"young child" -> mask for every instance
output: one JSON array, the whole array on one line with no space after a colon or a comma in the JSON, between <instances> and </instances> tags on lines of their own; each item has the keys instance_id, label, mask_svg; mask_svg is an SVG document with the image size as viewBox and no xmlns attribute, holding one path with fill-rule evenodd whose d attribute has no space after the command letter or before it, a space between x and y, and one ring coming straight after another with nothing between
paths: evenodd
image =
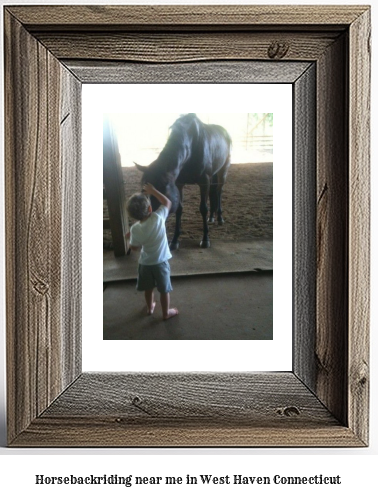
<instances>
[{"instance_id":1,"label":"young child","mask_svg":"<svg viewBox=\"0 0 378 500\"><path fill-rule=\"evenodd\" d=\"M127 211L131 217L138 220L131 228L127 236L130 240L130 248L135 251L141 250L139 260L137 286L137 290L144 291L147 308L147 314L152 315L155 309L154 294L155 285L160 293L160 299L164 320L174 317L178 314L177 308L170 308L170 293L172 289L170 277L170 266L168 261L172 256L169 249L165 225L171 206L171 201L150 184L146 184L143 188L142 194L136 193L127 201ZM149 198L145 195L153 195L162 205L153 213Z\"/></svg>"}]
</instances>

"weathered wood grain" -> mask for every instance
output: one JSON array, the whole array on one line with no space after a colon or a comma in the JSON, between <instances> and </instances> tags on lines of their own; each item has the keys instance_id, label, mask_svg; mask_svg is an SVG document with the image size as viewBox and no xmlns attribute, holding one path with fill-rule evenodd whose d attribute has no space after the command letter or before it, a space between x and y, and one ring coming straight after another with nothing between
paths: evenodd
<instances>
[{"instance_id":1,"label":"weathered wood grain","mask_svg":"<svg viewBox=\"0 0 378 500\"><path fill-rule=\"evenodd\" d=\"M363 438L367 443L369 434L368 426L369 404L369 365L370 259L370 246L369 242L370 228L370 52L370 11L366 11L350 27L350 61L353 77L350 81L349 96L349 166L350 187L349 192L349 292L348 342L349 406L349 418L348 423L351 429Z\"/></svg>"},{"instance_id":2,"label":"weathered wood grain","mask_svg":"<svg viewBox=\"0 0 378 500\"><path fill-rule=\"evenodd\" d=\"M62 203L62 231L61 292L62 312L61 345L62 367L61 371L62 387L66 387L81 373L82 347L81 341L82 291L81 275L82 255L81 247L82 237L82 223L81 219L82 207L81 154L82 133L81 126L81 82L72 75L64 66L60 64L60 143L61 153L59 161L62 179L61 189Z\"/></svg>"},{"instance_id":3,"label":"weathered wood grain","mask_svg":"<svg viewBox=\"0 0 378 500\"><path fill-rule=\"evenodd\" d=\"M265 373L153 373L85 373L43 413L43 417L86 417L94 416L119 418L125 421L135 422L155 420L187 420L188 424L201 420L217 420L238 421L261 426L277 425L284 422L291 422L311 424L328 423L334 425L339 423L320 402L293 373ZM265 393L268 389L270 395L268 402Z\"/></svg>"},{"instance_id":4,"label":"weathered wood grain","mask_svg":"<svg viewBox=\"0 0 378 500\"><path fill-rule=\"evenodd\" d=\"M60 279L60 234L60 212L54 208L60 206L60 172L58 167L59 144L56 130L57 112L55 91L51 97L50 124L47 109L49 85L56 89L56 75L46 50L16 21L6 14L5 18L6 38L5 43L6 107L5 112L9 120L6 133L6 190L7 208L6 231L6 256L13 259L13 266L7 266L7 296L8 390L9 418L8 423L9 435L14 437L54 399L61 391L60 383L56 386L55 381L60 378L60 373L55 377L57 367L52 358L61 347L53 343L60 338L60 299L56 300L56 287Z\"/></svg>"},{"instance_id":5,"label":"weathered wood grain","mask_svg":"<svg viewBox=\"0 0 378 500\"><path fill-rule=\"evenodd\" d=\"M101 446L105 437L106 443L111 446L268 446L292 446L297 440L299 434L303 446L333 446L337 441L342 446L360 446L361 442L349 431L341 425L294 374L288 373L245 374L241 373L133 374L89 373L83 375L55 402L14 442L14 446L27 446L33 443L37 435L43 446L66 446L68 441L83 446ZM267 406L265 391L269 391L270 397Z\"/></svg>"},{"instance_id":6,"label":"weathered wood grain","mask_svg":"<svg viewBox=\"0 0 378 500\"><path fill-rule=\"evenodd\" d=\"M123 29L151 29L151 27L169 29L185 29L207 26L215 26L224 30L228 29L233 26L254 29L272 26L281 26L285 28L303 26L310 27L326 25L338 28L348 26L366 10L367 6L331 6L323 5L315 6L293 5L284 6L274 5L224 5L215 8L211 6L196 5L122 6L100 5L94 6L77 6L73 9L68 6L47 6L17 6L7 7L29 30L46 29L56 30L60 28L75 30L79 28L98 29L105 26Z\"/></svg>"},{"instance_id":7,"label":"weathered wood grain","mask_svg":"<svg viewBox=\"0 0 378 500\"><path fill-rule=\"evenodd\" d=\"M283 33L275 32L228 32L214 33L210 32L190 33L179 33L107 32L73 33L67 32L59 36L55 33L43 32L36 33L36 38L53 53L58 59L68 59L72 58L84 60L131 61L140 62L169 63L208 60L284 60L313 61L318 59L328 46L334 42L338 35L334 32L316 33L301 32L297 33Z\"/></svg>"},{"instance_id":8,"label":"weathered wood grain","mask_svg":"<svg viewBox=\"0 0 378 500\"><path fill-rule=\"evenodd\" d=\"M218 447L291 447L299 445L305 447L361 447L361 442L351 430L342 426L319 425L314 427L278 428L255 427L246 425L210 423L206 422L202 425L188 425L186 421L174 425L136 425L125 429L123 425L113 420L97 418L90 419L54 419L48 420L36 419L25 432L14 441L13 446L28 447L42 446L47 447L103 447L104 443L109 447Z\"/></svg>"},{"instance_id":9,"label":"weathered wood grain","mask_svg":"<svg viewBox=\"0 0 378 500\"><path fill-rule=\"evenodd\" d=\"M296 81L293 87L293 129L294 133L293 144L293 215L294 219L293 226L293 283L294 287L293 294L294 321L293 364L294 373L314 392L316 388L317 372L315 353L316 331L316 185L316 65L312 64Z\"/></svg>"},{"instance_id":10,"label":"weathered wood grain","mask_svg":"<svg viewBox=\"0 0 378 500\"><path fill-rule=\"evenodd\" d=\"M7 326L7 366L8 431L10 441L52 402L74 378L64 375L68 365L62 350L64 342L72 343L72 329L66 329L62 322L62 308L67 307L67 294L62 301L62 275L63 245L66 260L75 258L68 249L69 241L62 236L62 183L60 130L61 112L60 92L62 65L14 19L5 14L5 73L6 77L5 100L5 110L7 121L5 141L6 171L6 184ZM76 368L75 377L80 373Z\"/></svg>"},{"instance_id":11,"label":"weathered wood grain","mask_svg":"<svg viewBox=\"0 0 378 500\"><path fill-rule=\"evenodd\" d=\"M208 83L292 83L304 73L311 63L305 62L286 62L274 61L270 62L248 61L230 61L202 62L178 64L155 64L125 63L121 62L115 63L92 61L63 60L63 64L84 83L90 84L101 83Z\"/></svg>"},{"instance_id":12,"label":"weathered wood grain","mask_svg":"<svg viewBox=\"0 0 378 500\"><path fill-rule=\"evenodd\" d=\"M7 18L7 28L12 31L14 39L6 38L6 78L8 90L14 86L14 92L6 95L6 111L14 110L6 135L6 153L12 160L12 167L6 172L7 222L6 235L7 253L14 255L15 263L7 277L7 282L12 288L8 292L7 317L13 331L22 333L21 337L17 338L8 336L9 353L8 364L12 363L16 373L10 377L9 403L17 413L15 421L10 423L10 432L17 433L25 427L30 419L35 417L48 401L48 378L46 372L41 379L42 388L37 386L38 368L39 363L46 363L46 346L49 335L49 327L46 312L49 307L49 296L48 292L49 274L48 264L50 238L43 246L40 236L48 229L49 222L44 215L48 201L44 195L49 189L47 155L47 135L45 115L46 69L46 53L38 52L38 43L17 22ZM22 44L26 50L21 57L27 57L32 62L40 61L39 72L32 67L24 68L23 61L15 49L16 44ZM24 79L28 81L30 90L28 95L22 95L19 91ZM24 403L26 412L18 412L17 404L22 399ZM25 380L25 385L16 383L19 376ZM39 237L40 247L35 244L34 233ZM12 311L14 302L20 304L20 309ZM15 145L15 137L20 138Z\"/></svg>"},{"instance_id":13,"label":"weathered wood grain","mask_svg":"<svg viewBox=\"0 0 378 500\"><path fill-rule=\"evenodd\" d=\"M347 38L344 34L324 54L317 64L317 102L317 286L317 330L315 350L317 365L316 393L326 406L346 425L347 421L347 371L348 327L347 323L348 311L348 195L349 176L348 169L348 112L346 107L347 97Z\"/></svg>"}]
</instances>

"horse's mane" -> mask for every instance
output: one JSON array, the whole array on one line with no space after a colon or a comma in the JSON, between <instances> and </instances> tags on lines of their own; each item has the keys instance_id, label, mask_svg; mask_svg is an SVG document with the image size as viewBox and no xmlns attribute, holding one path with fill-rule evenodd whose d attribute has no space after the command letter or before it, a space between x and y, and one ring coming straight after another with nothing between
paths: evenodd
<instances>
[{"instance_id":1,"label":"horse's mane","mask_svg":"<svg viewBox=\"0 0 378 500\"><path fill-rule=\"evenodd\" d=\"M171 132L175 132L179 134L188 134L189 130L196 133L195 135L198 136L200 132L200 128L202 123L196 115L195 113L187 113L189 114L182 115L178 118L170 128Z\"/></svg>"},{"instance_id":2,"label":"horse's mane","mask_svg":"<svg viewBox=\"0 0 378 500\"><path fill-rule=\"evenodd\" d=\"M189 149L193 148L193 143L197 143L200 136L202 123L198 118L195 113L190 113L185 115L181 115L173 124L170 128L170 134L166 144L162 152L160 153L159 158L165 158L168 154L168 158L172 159L171 153L173 152L177 155L175 163L167 162L166 167L167 171L175 169L183 160L186 156Z\"/></svg>"}]
</instances>

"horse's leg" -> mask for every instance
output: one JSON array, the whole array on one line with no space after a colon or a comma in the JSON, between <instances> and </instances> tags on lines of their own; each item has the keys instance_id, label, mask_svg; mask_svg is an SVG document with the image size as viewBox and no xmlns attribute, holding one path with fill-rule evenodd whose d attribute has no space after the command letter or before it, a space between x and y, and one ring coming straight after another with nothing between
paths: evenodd
<instances>
[{"instance_id":1,"label":"horse's leg","mask_svg":"<svg viewBox=\"0 0 378 500\"><path fill-rule=\"evenodd\" d=\"M221 201L222 195L223 185L225 184L218 184L217 189L218 211L217 209L217 221L219 225L223 225L224 221L223 217L222 216L222 205Z\"/></svg>"},{"instance_id":2,"label":"horse's leg","mask_svg":"<svg viewBox=\"0 0 378 500\"><path fill-rule=\"evenodd\" d=\"M175 250L179 248L179 237L181 233L181 220L183 209L182 203L183 201L183 185L177 185L179 191L180 197L179 205L176 211L175 218L175 229L174 233L173 238L170 244L170 250Z\"/></svg>"},{"instance_id":3,"label":"horse's leg","mask_svg":"<svg viewBox=\"0 0 378 500\"><path fill-rule=\"evenodd\" d=\"M210 247L210 242L208 233L209 233L207 220L208 210L207 201L208 201L210 185L210 180L208 176L204 176L200 182L200 196L201 194L200 210L203 220L203 238L200 244L201 248L206 248Z\"/></svg>"},{"instance_id":4,"label":"horse's leg","mask_svg":"<svg viewBox=\"0 0 378 500\"><path fill-rule=\"evenodd\" d=\"M217 184L217 176L213 174L211 182L209 195L210 203L210 213L208 221L211 224L215 222L215 213L217 210L218 205Z\"/></svg>"},{"instance_id":5,"label":"horse's leg","mask_svg":"<svg viewBox=\"0 0 378 500\"><path fill-rule=\"evenodd\" d=\"M231 163L227 162L218 173L217 196L217 220L219 225L223 225L224 221L223 217L222 216L222 194L223 188L227 174L228 169Z\"/></svg>"}]
</instances>

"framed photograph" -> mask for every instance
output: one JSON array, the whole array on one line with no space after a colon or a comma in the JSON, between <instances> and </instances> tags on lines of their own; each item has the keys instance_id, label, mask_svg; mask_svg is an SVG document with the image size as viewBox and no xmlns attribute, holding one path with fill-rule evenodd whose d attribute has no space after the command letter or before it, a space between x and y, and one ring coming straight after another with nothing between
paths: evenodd
<instances>
[{"instance_id":1,"label":"framed photograph","mask_svg":"<svg viewBox=\"0 0 378 500\"><path fill-rule=\"evenodd\" d=\"M7 414L8 445L15 447L213 447L358 447L369 445L369 316L370 8L363 6L106 6L5 6L5 164L6 240ZM292 195L285 201L292 206L292 305L292 370L255 371L253 367L234 371L148 371L126 367L125 371L94 372L82 370L82 262L87 258L82 249L82 85L87 84L160 84L290 84L292 88ZM282 294L288 293L284 283L278 284Z\"/></svg>"},{"instance_id":2,"label":"framed photograph","mask_svg":"<svg viewBox=\"0 0 378 500\"><path fill-rule=\"evenodd\" d=\"M83 309L83 370L110 369L123 371L126 355L140 364L139 370L156 370L214 371L225 370L229 361L233 361L233 370L266 371L261 353L267 353L271 369L291 369L292 209L292 169L292 85L288 83L223 83L149 84L146 93L146 84L85 85L83 88L83 250L83 282L89 293L83 292L83 299L90 297L88 306L90 326L86 322ZM126 250L122 237L130 228L122 225L125 201L141 190L142 173L133 161L150 164L157 158L165 158L160 168L167 168L167 154L175 162L177 150L184 140L192 145L191 157L200 155L208 146L200 134L214 132L215 139L220 126L232 140L230 165L222 181L222 220L208 223L209 248L202 247L203 221L200 210L201 189L206 188L206 176L195 185L191 178L182 187L183 207L177 248L172 248L177 218L173 212L166 222L171 257L170 262L172 287L171 300L182 311L174 322L161 322L160 294L155 290L156 308L148 318L143 293L135 293L139 252ZM113 129L114 141L104 134L104 152L109 149L109 158L102 169L101 133L103 116ZM276 265L275 279L286 283L286 295L273 299L273 259ZM100 213L102 209L113 217L111 231L107 223L101 242ZM192 340L183 347L172 342L168 350L162 342L141 342L145 340ZM103 320L103 339L116 341L106 345L92 333ZM249 72L262 73L264 64L248 63L243 66ZM188 160L179 166L185 175L197 166ZM273 303L276 322L282 327L273 340ZM153 184L165 193L167 188L156 177ZM104 292L98 287L103 260ZM86 364L88 349L95 350L92 363ZM197 108L197 114L178 113L184 107L188 110ZM273 219L277 244L273 256ZM226 66L219 62L218 71L224 74ZM298 70L303 71L308 65L298 63ZM287 353L288 363L279 362ZM275 152L275 167L273 176L273 148ZM118 235L122 235L117 255ZM211 67L204 62L202 71ZM134 340L126 345L120 340ZM257 340L252 350L250 340ZM177 351L185 348L186 356ZM103 203L103 184L106 195ZM97 288L97 300L93 296Z\"/></svg>"}]
</instances>

